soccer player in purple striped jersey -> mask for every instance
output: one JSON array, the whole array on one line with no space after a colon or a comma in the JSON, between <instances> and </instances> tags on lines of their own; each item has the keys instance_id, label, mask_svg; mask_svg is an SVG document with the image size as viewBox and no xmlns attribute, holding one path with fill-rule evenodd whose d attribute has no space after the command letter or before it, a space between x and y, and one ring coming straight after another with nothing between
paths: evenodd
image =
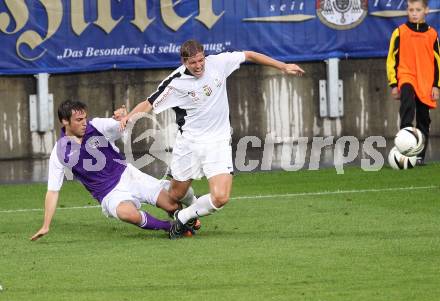
<instances>
[{"instance_id":1,"label":"soccer player in purple striped jersey","mask_svg":"<svg viewBox=\"0 0 440 301\"><path fill-rule=\"evenodd\" d=\"M103 214L138 226L144 229L170 231L171 223L167 220L159 220L147 212L140 210L142 202L161 208L170 213L177 209L178 203L171 199L168 193L169 182L159 180L144 173L125 161L114 142L123 136L119 129L119 121L112 118L96 118L87 121L87 107L83 102L67 100L59 106L58 113L59 120L63 125L60 138L55 145L51 154L49 164L48 189L46 194L44 219L42 227L32 236L30 240L37 240L48 233L54 215L65 173L65 168L69 169L101 205ZM181 201L191 203L194 197L191 190Z\"/></svg>"}]
</instances>

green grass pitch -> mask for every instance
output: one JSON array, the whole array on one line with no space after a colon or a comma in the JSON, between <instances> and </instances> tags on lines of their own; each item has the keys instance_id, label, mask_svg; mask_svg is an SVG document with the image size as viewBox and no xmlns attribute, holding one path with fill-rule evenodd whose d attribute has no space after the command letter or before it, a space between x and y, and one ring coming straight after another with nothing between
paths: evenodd
<instances>
[{"instance_id":1,"label":"green grass pitch","mask_svg":"<svg viewBox=\"0 0 440 301\"><path fill-rule=\"evenodd\" d=\"M133 226L105 218L98 208L72 208L97 205L82 186L74 182L66 182L61 192L59 206L49 234L36 242L29 241L30 236L41 227L43 212L35 209L42 208L46 184L0 185L0 285L4 286L0 294L0 300L104 300L108 301L157 300L357 300L409 300L438 300L440 293L440 164L431 164L425 167L406 171L396 171L386 168L378 172L367 172L355 167L346 169L344 175L337 175L334 169L292 172L242 173L235 176L232 198L229 204L217 214L202 219L203 227L196 236L175 241L168 240L165 232L144 231ZM197 194L207 193L206 181L198 181L193 184ZM167 216L157 209L147 205L148 210L162 217Z\"/></svg>"}]
</instances>

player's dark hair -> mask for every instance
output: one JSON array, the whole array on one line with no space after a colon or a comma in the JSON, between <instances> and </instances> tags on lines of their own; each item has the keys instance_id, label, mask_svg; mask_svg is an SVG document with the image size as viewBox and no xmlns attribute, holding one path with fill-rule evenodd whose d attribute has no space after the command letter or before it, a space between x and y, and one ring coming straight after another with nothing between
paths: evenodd
<instances>
[{"instance_id":1,"label":"player's dark hair","mask_svg":"<svg viewBox=\"0 0 440 301\"><path fill-rule=\"evenodd\" d=\"M204 47L197 41L193 39L191 39L183 43L180 49L180 54L181 58L185 61L189 58L195 56L197 53L204 52Z\"/></svg>"},{"instance_id":2,"label":"player's dark hair","mask_svg":"<svg viewBox=\"0 0 440 301\"><path fill-rule=\"evenodd\" d=\"M422 3L424 7L428 7L429 1L430 0L407 0L408 4L409 3L421 2Z\"/></svg>"},{"instance_id":3,"label":"player's dark hair","mask_svg":"<svg viewBox=\"0 0 440 301\"><path fill-rule=\"evenodd\" d=\"M58 117L60 122L62 122L62 120L66 120L70 122L70 119L72 115L72 112L76 111L79 112L83 112L87 111L87 105L79 101L66 100L59 105L58 110Z\"/></svg>"}]
</instances>

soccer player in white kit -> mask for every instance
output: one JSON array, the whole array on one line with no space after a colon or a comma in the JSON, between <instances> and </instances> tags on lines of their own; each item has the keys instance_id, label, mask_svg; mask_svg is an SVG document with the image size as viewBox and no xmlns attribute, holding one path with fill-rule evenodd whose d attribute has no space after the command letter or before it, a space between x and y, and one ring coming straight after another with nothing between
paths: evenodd
<instances>
[{"instance_id":1,"label":"soccer player in white kit","mask_svg":"<svg viewBox=\"0 0 440 301\"><path fill-rule=\"evenodd\" d=\"M46 194L43 226L32 236L31 240L36 240L48 233L52 219L55 213L60 190L62 185L65 173L65 168L69 169L101 205L103 214L138 226L143 229L169 231L171 227L171 222L167 220L160 220L140 209L142 202L161 208L168 212L174 212L177 208L177 204L168 194L169 181L161 181L144 173L125 161L114 142L123 135L119 129L119 121L112 118L96 118L87 121L87 106L81 102L68 100L60 104L58 111L58 116L63 125L60 138L55 145L50 156L48 182L48 190ZM182 202L192 202L193 198L191 189Z\"/></svg>"},{"instance_id":2,"label":"soccer player in white kit","mask_svg":"<svg viewBox=\"0 0 440 301\"><path fill-rule=\"evenodd\" d=\"M169 193L174 200L178 200L185 195L189 188L193 179L199 179L205 175L208 180L210 193L200 197L190 206L177 212L175 216L176 220L170 231L170 239L180 238L186 230L186 226L193 223L196 218L214 213L223 207L229 200L232 184L232 175L233 171L229 111L226 83L227 77L243 63L248 62L269 66L278 69L287 74L301 75L305 72L295 64L287 64L253 51L228 52L205 57L203 46L197 40L187 40L181 47L180 53L182 65L169 75L159 86L156 92L139 104L126 116L121 119L121 128L125 128L127 121L136 113L153 111L159 113L172 107L176 114L176 121L179 127L175 144L170 168L172 177Z\"/></svg>"}]
</instances>

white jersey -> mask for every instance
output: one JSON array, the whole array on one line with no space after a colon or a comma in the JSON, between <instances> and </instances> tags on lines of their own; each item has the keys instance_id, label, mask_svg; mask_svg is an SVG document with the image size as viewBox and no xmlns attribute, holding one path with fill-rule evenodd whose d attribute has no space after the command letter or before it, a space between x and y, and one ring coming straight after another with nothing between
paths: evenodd
<instances>
[{"instance_id":1,"label":"white jersey","mask_svg":"<svg viewBox=\"0 0 440 301\"><path fill-rule=\"evenodd\" d=\"M173 108L176 113L176 121L183 136L188 140L196 142L209 142L230 139L231 135L229 116L229 109L226 85L226 79L231 73L239 68L241 63L245 62L245 56L244 52L230 52L216 55L211 55L206 57L204 73L202 77L197 78L190 74L184 65L175 70L171 75L162 82L157 91L150 96L147 100L152 104L154 113L159 113L169 108Z\"/></svg>"},{"instance_id":2,"label":"white jersey","mask_svg":"<svg viewBox=\"0 0 440 301\"><path fill-rule=\"evenodd\" d=\"M51 153L49 161L48 186L48 190L53 191L59 191L63 183L65 171L64 166L60 161L57 154L57 143L56 143ZM93 118L89 123L101 133L102 133L116 151L119 152L118 148L115 146L114 142L122 136L121 132L119 130L119 122L111 118Z\"/></svg>"}]
</instances>

